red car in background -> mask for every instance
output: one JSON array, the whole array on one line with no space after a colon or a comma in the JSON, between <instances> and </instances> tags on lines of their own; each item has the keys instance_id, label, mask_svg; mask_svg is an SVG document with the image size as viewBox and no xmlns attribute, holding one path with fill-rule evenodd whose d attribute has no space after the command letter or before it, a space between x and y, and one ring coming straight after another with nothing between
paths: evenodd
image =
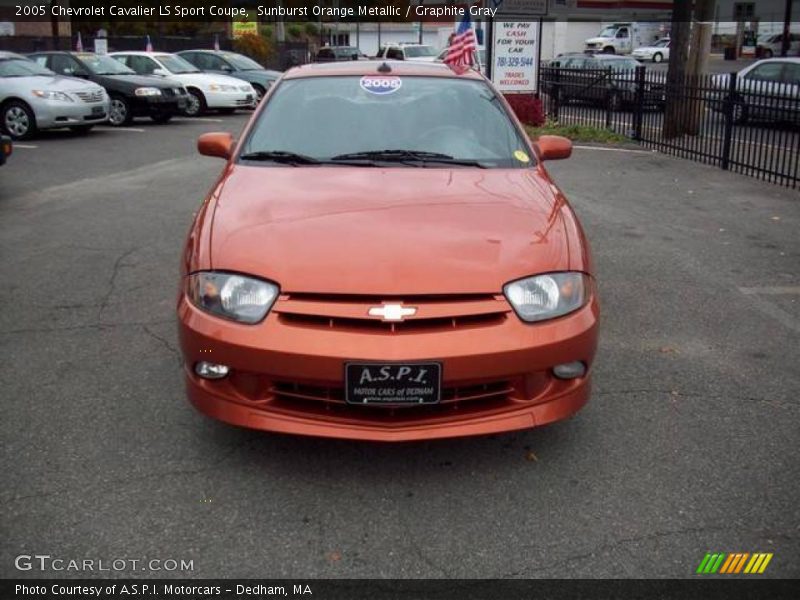
<instances>
[{"instance_id":1,"label":"red car in background","mask_svg":"<svg viewBox=\"0 0 800 600\"><path fill-rule=\"evenodd\" d=\"M547 135L532 143L500 94L476 71L457 76L445 65L401 62L354 61L303 66L289 71L274 85L237 142L227 133L204 134L198 142L200 153L226 160L222 173L196 216L185 248L177 310L188 397L200 411L228 423L269 431L366 440L399 441L483 434L528 428L568 417L587 403L597 339L599 306L588 245L573 210L545 170L545 161L570 157L570 141Z\"/></svg>"}]
</instances>

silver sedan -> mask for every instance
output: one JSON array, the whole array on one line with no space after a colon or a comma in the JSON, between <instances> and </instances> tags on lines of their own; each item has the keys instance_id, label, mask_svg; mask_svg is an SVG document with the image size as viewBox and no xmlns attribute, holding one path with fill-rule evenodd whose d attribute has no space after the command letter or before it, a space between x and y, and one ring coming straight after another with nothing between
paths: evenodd
<instances>
[{"instance_id":1,"label":"silver sedan","mask_svg":"<svg viewBox=\"0 0 800 600\"><path fill-rule=\"evenodd\" d=\"M87 132L96 124L105 122L108 118L110 107L110 100L103 87L75 78L60 76L24 57L10 52L0 52L0 129L14 139L22 139L32 136L39 130L69 127L78 132Z\"/></svg>"}]
</instances>

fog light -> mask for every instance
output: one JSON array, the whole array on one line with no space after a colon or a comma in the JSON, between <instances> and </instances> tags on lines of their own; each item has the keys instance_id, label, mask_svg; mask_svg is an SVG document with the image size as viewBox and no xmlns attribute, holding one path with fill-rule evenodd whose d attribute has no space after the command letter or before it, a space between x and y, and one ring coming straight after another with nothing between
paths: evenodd
<instances>
[{"instance_id":1,"label":"fog light","mask_svg":"<svg viewBox=\"0 0 800 600\"><path fill-rule=\"evenodd\" d=\"M206 379L220 379L226 377L230 371L229 366L202 361L195 364L195 373L199 376Z\"/></svg>"},{"instance_id":2,"label":"fog light","mask_svg":"<svg viewBox=\"0 0 800 600\"><path fill-rule=\"evenodd\" d=\"M580 361L577 361L558 365L553 368L553 372L556 377L560 379L572 379L584 376L586 372L586 367L584 363Z\"/></svg>"}]
</instances>

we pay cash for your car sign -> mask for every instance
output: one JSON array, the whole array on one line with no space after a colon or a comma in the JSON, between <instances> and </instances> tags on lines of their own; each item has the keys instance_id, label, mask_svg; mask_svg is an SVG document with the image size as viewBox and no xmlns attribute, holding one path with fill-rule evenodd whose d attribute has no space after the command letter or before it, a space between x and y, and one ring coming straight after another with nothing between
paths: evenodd
<instances>
[{"instance_id":1,"label":"we pay cash for your car sign","mask_svg":"<svg viewBox=\"0 0 800 600\"><path fill-rule=\"evenodd\" d=\"M495 85L501 92L535 92L537 83L539 28L538 22L533 21L523 22L502 21L494 23L493 32L494 41L492 78Z\"/></svg>"}]
</instances>

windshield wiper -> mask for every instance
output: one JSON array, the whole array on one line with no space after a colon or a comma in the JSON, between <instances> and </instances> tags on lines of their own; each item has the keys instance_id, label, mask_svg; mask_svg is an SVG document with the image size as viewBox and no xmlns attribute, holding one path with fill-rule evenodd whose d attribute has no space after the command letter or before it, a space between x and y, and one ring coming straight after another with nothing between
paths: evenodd
<instances>
[{"instance_id":1,"label":"windshield wiper","mask_svg":"<svg viewBox=\"0 0 800 600\"><path fill-rule=\"evenodd\" d=\"M337 155L331 158L332 161L349 160L359 160L382 161L411 163L418 162L432 162L465 166L474 166L486 169L485 165L476 160L462 159L458 159L452 156L441 153L415 150L393 149L379 150L349 153Z\"/></svg>"},{"instance_id":2,"label":"windshield wiper","mask_svg":"<svg viewBox=\"0 0 800 600\"><path fill-rule=\"evenodd\" d=\"M283 163L299 165L300 164L319 164L323 162L309 156L287 151L257 151L241 155L239 158L243 160L259 161Z\"/></svg>"}]
</instances>

